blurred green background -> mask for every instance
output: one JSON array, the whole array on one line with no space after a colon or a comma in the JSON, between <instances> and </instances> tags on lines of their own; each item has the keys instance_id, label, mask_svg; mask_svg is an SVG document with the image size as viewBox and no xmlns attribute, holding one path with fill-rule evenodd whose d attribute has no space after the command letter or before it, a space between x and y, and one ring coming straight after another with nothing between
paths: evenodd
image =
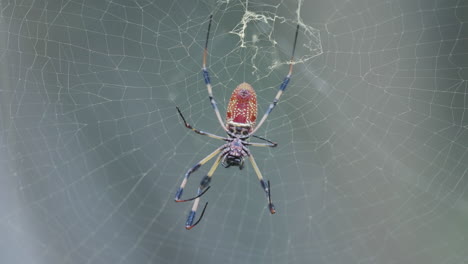
<instances>
[{"instance_id":1,"label":"blurred green background","mask_svg":"<svg viewBox=\"0 0 468 264\"><path fill-rule=\"evenodd\" d=\"M148 1L138 0L0 1L0 263L367 263L467 263L468 225L468 127L467 108L468 50L468 4L463 1L402 0L260 1ZM249 82L257 91L260 116L267 109L287 71L296 23L301 25L293 77L281 100L258 134L279 143L277 148L251 148L264 177L270 180L277 214L270 216L264 194L248 161L244 170L219 168L214 175L211 188L201 200L210 202L204 218L196 228L186 232L184 226L191 204L176 204L172 199L186 171L223 142L195 134L184 128L174 106L179 106L190 123L199 129L223 135L209 102L201 71L202 54L209 14L214 14L209 50L209 66L214 94L223 115L232 91L240 82ZM210 162L191 176L185 192L188 197L195 193L200 180L210 167Z\"/></svg>"}]
</instances>

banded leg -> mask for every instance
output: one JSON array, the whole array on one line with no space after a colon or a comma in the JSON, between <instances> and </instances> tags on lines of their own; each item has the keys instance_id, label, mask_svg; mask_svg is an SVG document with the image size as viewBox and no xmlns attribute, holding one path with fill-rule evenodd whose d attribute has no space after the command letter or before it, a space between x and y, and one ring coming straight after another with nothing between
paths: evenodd
<instances>
[{"instance_id":1,"label":"banded leg","mask_svg":"<svg viewBox=\"0 0 468 264\"><path fill-rule=\"evenodd\" d=\"M254 169L260 182L261 186L265 192L267 196L269 209L271 214L277 213L271 199L270 182L266 183L265 182L259 169L254 159L252 154L250 154L249 157L250 162L251 162Z\"/></svg>"},{"instance_id":2,"label":"banded leg","mask_svg":"<svg viewBox=\"0 0 468 264\"><path fill-rule=\"evenodd\" d=\"M248 135L242 138L249 137L257 131L262 125L267 118L268 116L277 104L279 100L279 99L286 88L290 80L292 74L293 64L294 55L296 46L299 28L299 25L297 25L294 41L292 53L288 75L285 77L279 89L277 94L264 115L261 120L253 131Z\"/></svg>"},{"instance_id":3,"label":"banded leg","mask_svg":"<svg viewBox=\"0 0 468 264\"><path fill-rule=\"evenodd\" d=\"M202 131L194 128L188 123L186 121L179 108L176 106L178 112L183 121L186 128L190 129L196 133L202 135L208 136L209 137L226 141L229 141L229 139L224 137L219 136L214 134Z\"/></svg>"},{"instance_id":4,"label":"banded leg","mask_svg":"<svg viewBox=\"0 0 468 264\"><path fill-rule=\"evenodd\" d=\"M219 165L222 157L225 155L226 151L222 153L218 156L218 157L205 177L201 180L200 185L197 192L197 195L194 202L191 210L188 216L186 224L186 229L189 229L188 230L192 228L198 224L202 218L206 209L208 202L205 205L201 215L199 219L193 225L193 222L195 218L196 212L198 208L200 197L202 195L209 189L209 186L208 186L215 171Z\"/></svg>"},{"instance_id":5,"label":"banded leg","mask_svg":"<svg viewBox=\"0 0 468 264\"><path fill-rule=\"evenodd\" d=\"M199 162L194 166L187 171L183 180L179 188L176 193L175 197L175 201L178 202L183 202L193 200L200 196L204 194L204 192L193 198L184 200L180 199L183 193L183 190L191 174L196 171L196 170L215 156L219 153L225 148L228 146L225 144L214 151ZM205 192L208 190L206 188Z\"/></svg>"},{"instance_id":6,"label":"banded leg","mask_svg":"<svg viewBox=\"0 0 468 264\"><path fill-rule=\"evenodd\" d=\"M213 15L210 15L209 25L208 27L205 45L203 56L203 64L202 68L204 80L207 87L210 102L214 110L218 120L221 126L229 135L234 136L225 126L221 117L221 115L213 96L211 83L209 75L206 64L207 60L209 35L211 27L212 19Z\"/></svg>"}]
</instances>

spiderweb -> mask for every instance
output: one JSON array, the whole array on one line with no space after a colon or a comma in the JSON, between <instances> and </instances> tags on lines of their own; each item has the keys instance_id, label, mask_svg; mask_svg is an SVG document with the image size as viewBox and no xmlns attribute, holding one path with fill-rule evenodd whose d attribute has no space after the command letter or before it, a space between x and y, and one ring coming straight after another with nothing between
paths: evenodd
<instances>
[{"instance_id":1,"label":"spiderweb","mask_svg":"<svg viewBox=\"0 0 468 264\"><path fill-rule=\"evenodd\" d=\"M2 263L466 263L468 259L466 248L468 212L468 120L466 116L468 67L468 4L463 1L341 1L123 1L41 1L2 1L0 15L0 205L0 258ZM250 82L257 92L260 116L267 109L287 71L296 23L301 25L292 80L281 100L258 134L280 143L277 148L251 148L264 177L270 180L277 214L270 216L263 192L250 165L243 170L217 168L210 189L201 200L210 201L205 216L196 228L186 232L184 226L191 204L174 204L173 198L185 172L222 143L196 134L184 128L174 108L177 104L193 127L223 135L209 102L201 71L202 52L209 14L214 14L208 61L215 97L221 110L225 111L231 91L242 81ZM190 178L184 195L195 194L199 181L211 165L210 161Z\"/></svg>"}]
</instances>

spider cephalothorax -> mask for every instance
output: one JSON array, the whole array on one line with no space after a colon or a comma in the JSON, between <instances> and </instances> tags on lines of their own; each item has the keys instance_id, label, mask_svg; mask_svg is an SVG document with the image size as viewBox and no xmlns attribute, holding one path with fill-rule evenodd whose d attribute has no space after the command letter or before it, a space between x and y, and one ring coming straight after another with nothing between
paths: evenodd
<instances>
[{"instance_id":1,"label":"spider cephalothorax","mask_svg":"<svg viewBox=\"0 0 468 264\"><path fill-rule=\"evenodd\" d=\"M276 105L279 99L289 82L292 72L294 54L299 28L298 24L296 31L288 75L284 79L276 96L257 126L256 127L257 109L257 101L255 91L251 85L247 83L242 83L235 88L229 101L226 114L226 123L223 123L219 110L213 96L211 83L208 71L206 67L206 63L208 51L208 42L212 19L212 15L210 17L208 29L203 56L203 75L207 88L210 101L218 120L222 127L228 135L228 137L222 137L196 129L187 123L179 108L177 109L186 127L199 134L213 138L226 141L227 143L218 148L186 172L184 179L175 196L175 202L184 202L194 200L194 203L188 217L185 228L190 229L199 223L205 211L207 202L199 219L193 224L198 206L200 197L210 188L209 184L214 173L220 163L225 167L238 166L241 170L244 166L244 158L248 157L259 180L262 188L265 192L267 196L269 209L272 215L276 212L275 208L271 200L271 194L269 181L266 183L252 155L247 146L266 147L276 147L277 144L265 138L253 135L261 126ZM205 177L201 180L197 195L189 199L181 199L182 193L190 175L200 167L215 156L218 157ZM251 136L265 141L269 143L256 143L248 141Z\"/></svg>"},{"instance_id":2,"label":"spider cephalothorax","mask_svg":"<svg viewBox=\"0 0 468 264\"><path fill-rule=\"evenodd\" d=\"M222 160L222 165L226 168L230 167L231 166L239 166L239 169L242 169L244 165L244 157L248 156L248 149L243 145L248 143L238 138L233 138L231 142L227 144L229 145L226 149L227 153L224 156Z\"/></svg>"}]
</instances>

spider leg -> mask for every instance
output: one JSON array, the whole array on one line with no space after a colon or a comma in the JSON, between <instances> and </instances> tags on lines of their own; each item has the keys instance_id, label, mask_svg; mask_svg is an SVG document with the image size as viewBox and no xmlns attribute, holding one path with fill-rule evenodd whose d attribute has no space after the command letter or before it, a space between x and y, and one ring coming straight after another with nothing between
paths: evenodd
<instances>
[{"instance_id":1,"label":"spider leg","mask_svg":"<svg viewBox=\"0 0 468 264\"><path fill-rule=\"evenodd\" d=\"M197 196L193 198L195 200L193 204L192 208L188 216L186 224L186 229L190 229L197 225L199 223L203 216L208 203L208 201L205 205L201 215L199 219L193 224L194 218L195 220L195 215L198 208L200 197L201 196L211 187L209 186L208 186L215 171L219 165L222 157L228 152L224 150L224 152L220 154L216 160L207 174L201 181L198 190L198 195Z\"/></svg>"},{"instance_id":2,"label":"spider leg","mask_svg":"<svg viewBox=\"0 0 468 264\"><path fill-rule=\"evenodd\" d=\"M247 142L243 142L244 145L246 145L258 147L276 147L278 145L277 143L264 138L259 136L253 135L251 136L268 142L269 143L263 143Z\"/></svg>"},{"instance_id":3,"label":"spider leg","mask_svg":"<svg viewBox=\"0 0 468 264\"><path fill-rule=\"evenodd\" d=\"M285 77L279 89L277 94L264 115L261 120L253 131L248 135L242 138L244 138L249 137L257 131L262 125L276 105L278 103L279 99L286 88L290 80L292 74L293 64L294 54L296 46L299 28L299 25L297 25L295 36L290 64L288 75Z\"/></svg>"},{"instance_id":4,"label":"spider leg","mask_svg":"<svg viewBox=\"0 0 468 264\"><path fill-rule=\"evenodd\" d=\"M183 180L179 188L176 193L175 197L175 201L177 202L181 202L185 201L185 200L180 199L183 193L183 190L191 174L196 171L196 170L215 156L225 148L228 146L226 144L218 148L195 165L187 171Z\"/></svg>"},{"instance_id":5,"label":"spider leg","mask_svg":"<svg viewBox=\"0 0 468 264\"><path fill-rule=\"evenodd\" d=\"M265 182L252 154L250 154L249 157L249 159L259 180L261 185L267 196L269 209L271 214L274 214L276 211L271 199L270 186L270 184L268 180L268 184Z\"/></svg>"},{"instance_id":6,"label":"spider leg","mask_svg":"<svg viewBox=\"0 0 468 264\"><path fill-rule=\"evenodd\" d=\"M203 54L203 64L202 68L204 80L207 87L210 102L214 110L218 120L221 126L225 131L227 133L232 136L234 136L225 126L221 117L221 115L213 96L211 83L209 75L206 64L207 60L209 35L211 27L212 19L213 15L210 15L209 25L208 27L206 39L205 46Z\"/></svg>"},{"instance_id":7,"label":"spider leg","mask_svg":"<svg viewBox=\"0 0 468 264\"><path fill-rule=\"evenodd\" d=\"M202 131L194 128L188 123L186 121L179 108L176 106L178 112L183 121L186 128L190 129L196 133L202 135L208 136L209 137L226 141L229 141L229 139L224 137L219 136L214 134Z\"/></svg>"},{"instance_id":8,"label":"spider leg","mask_svg":"<svg viewBox=\"0 0 468 264\"><path fill-rule=\"evenodd\" d=\"M271 143L261 143L251 142L247 142L243 144L246 144L244 145L259 147L276 147L277 145L277 143L269 144Z\"/></svg>"}]
</instances>

